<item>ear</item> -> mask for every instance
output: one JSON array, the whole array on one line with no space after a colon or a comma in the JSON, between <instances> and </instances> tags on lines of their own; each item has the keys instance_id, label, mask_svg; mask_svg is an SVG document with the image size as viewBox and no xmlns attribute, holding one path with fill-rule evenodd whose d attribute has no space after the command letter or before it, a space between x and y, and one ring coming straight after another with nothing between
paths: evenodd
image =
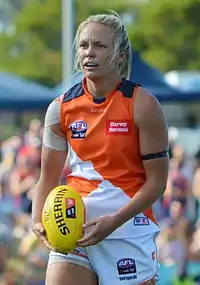
<instances>
[{"instance_id":1,"label":"ear","mask_svg":"<svg viewBox=\"0 0 200 285\"><path fill-rule=\"evenodd\" d=\"M120 65L125 59L125 53L123 52L121 52L118 57Z\"/></svg>"}]
</instances>

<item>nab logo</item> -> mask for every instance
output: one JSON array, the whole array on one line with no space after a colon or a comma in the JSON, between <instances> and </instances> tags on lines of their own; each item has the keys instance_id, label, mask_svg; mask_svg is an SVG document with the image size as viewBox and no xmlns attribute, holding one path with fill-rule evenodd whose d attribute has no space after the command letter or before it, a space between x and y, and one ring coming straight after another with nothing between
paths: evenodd
<instances>
[{"instance_id":1,"label":"nab logo","mask_svg":"<svg viewBox=\"0 0 200 285\"><path fill-rule=\"evenodd\" d=\"M119 275L122 275L127 274L136 273L136 267L135 260L134 260L131 258L126 258L122 259L117 262L117 266Z\"/></svg>"},{"instance_id":2,"label":"nab logo","mask_svg":"<svg viewBox=\"0 0 200 285\"><path fill-rule=\"evenodd\" d=\"M71 138L81 139L84 139L85 138L88 127L88 124L85 122L81 120L78 120L74 122L70 125L71 133L72 131Z\"/></svg>"},{"instance_id":3,"label":"nab logo","mask_svg":"<svg viewBox=\"0 0 200 285\"><path fill-rule=\"evenodd\" d=\"M149 225L149 219L146 217L135 217L134 220L134 225L137 226L145 226Z\"/></svg>"}]
</instances>

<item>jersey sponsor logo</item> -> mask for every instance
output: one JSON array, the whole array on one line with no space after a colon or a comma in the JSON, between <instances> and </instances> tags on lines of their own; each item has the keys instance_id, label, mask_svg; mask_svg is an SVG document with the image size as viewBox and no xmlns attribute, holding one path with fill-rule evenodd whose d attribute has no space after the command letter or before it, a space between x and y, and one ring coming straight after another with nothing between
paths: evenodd
<instances>
[{"instance_id":1,"label":"jersey sponsor logo","mask_svg":"<svg viewBox=\"0 0 200 285\"><path fill-rule=\"evenodd\" d=\"M106 109L101 109L103 108L100 109L92 108L89 110L93 113L101 113L105 112Z\"/></svg>"},{"instance_id":2,"label":"jersey sponsor logo","mask_svg":"<svg viewBox=\"0 0 200 285\"><path fill-rule=\"evenodd\" d=\"M83 139L85 138L88 127L88 124L85 122L81 120L78 120L70 124L70 128L72 133L71 136L71 138L78 139Z\"/></svg>"},{"instance_id":3,"label":"jersey sponsor logo","mask_svg":"<svg viewBox=\"0 0 200 285\"><path fill-rule=\"evenodd\" d=\"M76 212L75 203L75 199L71 198L67 198L65 199L66 213L66 218L76 218Z\"/></svg>"},{"instance_id":4,"label":"jersey sponsor logo","mask_svg":"<svg viewBox=\"0 0 200 285\"><path fill-rule=\"evenodd\" d=\"M131 258L124 258L117 261L117 267L119 275L131 274L136 273L136 267L135 260Z\"/></svg>"},{"instance_id":5,"label":"jersey sponsor logo","mask_svg":"<svg viewBox=\"0 0 200 285\"><path fill-rule=\"evenodd\" d=\"M132 121L130 120L107 120L106 125L106 135L129 135L131 131Z\"/></svg>"},{"instance_id":6,"label":"jersey sponsor logo","mask_svg":"<svg viewBox=\"0 0 200 285\"><path fill-rule=\"evenodd\" d=\"M142 226L149 225L149 219L146 217L135 217L134 220L134 225L137 226Z\"/></svg>"}]
</instances>

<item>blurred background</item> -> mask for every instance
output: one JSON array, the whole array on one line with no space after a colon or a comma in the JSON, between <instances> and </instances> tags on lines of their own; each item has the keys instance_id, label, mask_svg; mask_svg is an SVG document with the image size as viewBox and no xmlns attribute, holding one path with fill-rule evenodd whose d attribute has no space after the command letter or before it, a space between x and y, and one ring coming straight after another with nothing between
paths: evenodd
<instances>
[{"instance_id":1,"label":"blurred background","mask_svg":"<svg viewBox=\"0 0 200 285\"><path fill-rule=\"evenodd\" d=\"M141 84L158 98L164 109L169 125L170 149L170 169L167 188L163 198L154 205L155 213L161 228L161 233L158 238L158 254L160 262L160 285L181 284L200 284L200 39L199 35L200 19L200 0L194 0L94 0L0 0L0 285L44 285L45 270L48 258L48 252L36 239L30 229L31 202L34 188L40 172L40 157L44 115L49 102L81 78L83 74L73 74L73 51L72 44L77 25L91 13L104 12L106 8L118 11L128 31L132 43L133 55L131 77L133 81ZM66 166L63 172L61 183L65 183L65 177L71 170Z\"/></svg>"}]
</instances>

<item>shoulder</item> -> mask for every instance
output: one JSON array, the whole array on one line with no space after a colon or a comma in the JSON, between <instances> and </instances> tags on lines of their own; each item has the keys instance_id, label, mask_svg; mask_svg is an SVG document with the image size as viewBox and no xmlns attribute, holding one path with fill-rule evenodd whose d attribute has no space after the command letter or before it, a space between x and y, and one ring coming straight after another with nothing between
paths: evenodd
<instances>
[{"instance_id":1,"label":"shoulder","mask_svg":"<svg viewBox=\"0 0 200 285\"><path fill-rule=\"evenodd\" d=\"M140 85L136 83L135 83L130 80L123 79L121 83L120 84L119 89L122 93L124 97L129 98L133 98L136 91Z\"/></svg>"},{"instance_id":2,"label":"shoulder","mask_svg":"<svg viewBox=\"0 0 200 285\"><path fill-rule=\"evenodd\" d=\"M165 120L165 118L161 105L155 96L154 96L142 87L140 87L137 89L134 107L134 115L136 122L146 120L146 121L151 120L151 118L155 120L162 118Z\"/></svg>"},{"instance_id":3,"label":"shoulder","mask_svg":"<svg viewBox=\"0 0 200 285\"><path fill-rule=\"evenodd\" d=\"M156 97L145 89L143 87L139 86L137 90L136 98L136 102L140 107L145 109L148 108L157 107L161 108L161 105Z\"/></svg>"},{"instance_id":4,"label":"shoulder","mask_svg":"<svg viewBox=\"0 0 200 285\"><path fill-rule=\"evenodd\" d=\"M72 101L72 100L84 95L85 92L84 91L83 84L82 86L82 81L80 81L80 82L74 85L67 90L62 96L62 102L65 103Z\"/></svg>"},{"instance_id":5,"label":"shoulder","mask_svg":"<svg viewBox=\"0 0 200 285\"><path fill-rule=\"evenodd\" d=\"M51 102L47 109L45 116L45 122L44 126L47 127L52 126L50 125L58 124L60 121L60 106L61 96L60 96L55 99L55 100Z\"/></svg>"},{"instance_id":6,"label":"shoulder","mask_svg":"<svg viewBox=\"0 0 200 285\"><path fill-rule=\"evenodd\" d=\"M66 91L53 100L49 105L46 114L48 115L54 113L60 114L60 106L64 103L66 103L73 100L74 99L79 97L83 95L84 95L84 90L82 86L82 82L79 82L71 87Z\"/></svg>"}]
</instances>

